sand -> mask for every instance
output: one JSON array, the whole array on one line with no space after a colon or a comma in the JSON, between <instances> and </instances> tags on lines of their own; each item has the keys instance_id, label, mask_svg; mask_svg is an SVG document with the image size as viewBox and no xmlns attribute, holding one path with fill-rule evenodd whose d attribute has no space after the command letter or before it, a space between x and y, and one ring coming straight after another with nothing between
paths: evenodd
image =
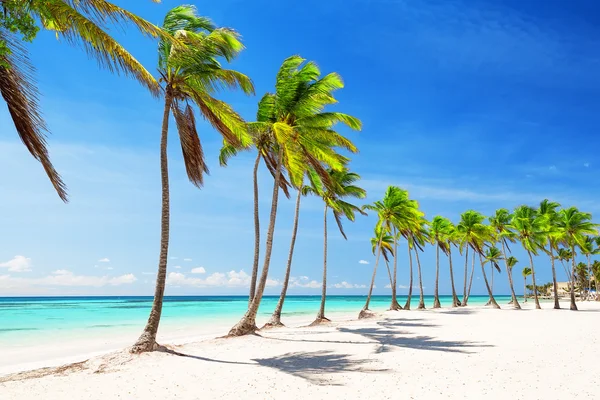
<instances>
[{"instance_id":1,"label":"sand","mask_svg":"<svg viewBox=\"0 0 600 400\"><path fill-rule=\"evenodd\" d=\"M168 346L178 354L157 352L135 356L123 351L97 357L70 367L0 377L0 399L200 399L407 399L527 399L590 398L595 396L600 380L597 370L596 352L600 345L597 333L600 329L600 303L580 303L580 312L561 310L553 310L548 303L543 310L532 310L530 302L524 310L473 308L388 312L375 319L334 323L326 326L281 328L263 332L258 336L229 339L214 339Z\"/></svg>"}]
</instances>

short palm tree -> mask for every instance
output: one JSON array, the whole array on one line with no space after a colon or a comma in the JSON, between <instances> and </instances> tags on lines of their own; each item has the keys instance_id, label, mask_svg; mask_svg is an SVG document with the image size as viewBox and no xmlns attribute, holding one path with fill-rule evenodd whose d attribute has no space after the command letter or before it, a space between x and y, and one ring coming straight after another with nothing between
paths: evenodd
<instances>
[{"instance_id":1,"label":"short palm tree","mask_svg":"<svg viewBox=\"0 0 600 400\"><path fill-rule=\"evenodd\" d=\"M558 287L555 266L555 257L554 255L558 248L561 238L560 233L556 228L556 221L558 214L559 203L549 201L548 199L544 199L540 204L538 211L539 215L543 222L546 240L546 242L542 248L550 257L553 281L554 301L554 309L560 309L560 305L558 297Z\"/></svg>"},{"instance_id":2,"label":"short palm tree","mask_svg":"<svg viewBox=\"0 0 600 400\"><path fill-rule=\"evenodd\" d=\"M374 231L374 236L370 239L372 250L373 255L376 256L378 251L381 250L381 255L386 263L387 270L391 288L393 284L393 280L391 271L389 265L390 257L393 257L394 253L394 237L387 232L382 235L380 232L383 228L377 225Z\"/></svg>"},{"instance_id":3,"label":"short palm tree","mask_svg":"<svg viewBox=\"0 0 600 400\"><path fill-rule=\"evenodd\" d=\"M575 271L576 265L575 261L576 257L576 246L582 246L586 235L597 235L597 225L591 221L592 217L591 214L579 211L575 206L570 208L561 210L558 214L556 221L556 229L561 238L562 243L570 249L571 260L572 264L571 274L570 297L571 302L570 307L571 310L577 310L575 299Z\"/></svg>"},{"instance_id":4,"label":"short palm tree","mask_svg":"<svg viewBox=\"0 0 600 400\"><path fill-rule=\"evenodd\" d=\"M584 294L589 278L589 274L587 264L583 262L577 263L574 276L575 276L576 286L579 290L580 294L580 299L583 300L584 298Z\"/></svg>"},{"instance_id":5,"label":"short palm tree","mask_svg":"<svg viewBox=\"0 0 600 400\"><path fill-rule=\"evenodd\" d=\"M591 256L594 255L600 254L600 248L596 248L596 238L589 236L585 236L584 240L580 248L582 254L586 256L588 272L588 286L587 284L588 290L588 297L591 292L591 284L593 276L592 271L592 267Z\"/></svg>"},{"instance_id":6,"label":"short palm tree","mask_svg":"<svg viewBox=\"0 0 600 400\"><path fill-rule=\"evenodd\" d=\"M510 273L511 275L510 283L512 284L513 280L512 279L512 271L514 267L518 262L518 261L514 256L505 257L506 268L507 270L507 274ZM519 304L518 308L515 306L516 309L521 309L520 305ZM511 300L511 303L509 303L514 305L512 298ZM514 288L512 288L512 293L514 293Z\"/></svg>"},{"instance_id":7,"label":"short palm tree","mask_svg":"<svg viewBox=\"0 0 600 400\"><path fill-rule=\"evenodd\" d=\"M489 263L493 272L494 268L499 274L501 271L499 264L500 260L505 258L502 252L496 247L492 246L487 249L484 254L484 258L483 265L487 264ZM490 286L490 295L491 293L490 302L492 304L496 302L493 296L493 286Z\"/></svg>"},{"instance_id":8,"label":"short palm tree","mask_svg":"<svg viewBox=\"0 0 600 400\"><path fill-rule=\"evenodd\" d=\"M524 302L527 302L527 292L526 294L527 286L527 277L532 275L532 269L529 267L524 267L524 269L522 271L522 275L524 279Z\"/></svg>"},{"instance_id":9,"label":"short palm tree","mask_svg":"<svg viewBox=\"0 0 600 400\"><path fill-rule=\"evenodd\" d=\"M440 249L444 254L448 255L450 250L450 245L448 239L451 233L451 222L446 218L439 216L437 216L432 219L429 232L432 242L436 247L436 274L434 292L434 303L433 308L439 308L441 307L438 288L439 284L439 261ZM455 302L456 294L453 286L453 306ZM452 282L453 278L451 278Z\"/></svg>"},{"instance_id":10,"label":"short palm tree","mask_svg":"<svg viewBox=\"0 0 600 400\"><path fill-rule=\"evenodd\" d=\"M516 234L510 229L510 223L512 216L507 209L502 208L497 210L493 216L489 218L490 224L495 231L498 240L502 247L502 252L509 282L511 293L511 303L515 309L521 309L514 288L514 284L512 272L512 268L509 268L507 255L510 253L509 243L515 243Z\"/></svg>"},{"instance_id":11,"label":"short palm tree","mask_svg":"<svg viewBox=\"0 0 600 400\"><path fill-rule=\"evenodd\" d=\"M166 279L169 238L169 222L170 216L168 163L167 150L169 117L172 111L176 123L182 148L183 158L189 180L197 187L202 187L204 174L208 172L203 151L196 127L193 105L197 106L201 113L225 139L233 145L242 147L249 145L250 141L244 121L225 103L213 97L215 91L222 87L240 88L246 93L253 93L253 85L249 78L238 72L222 68L219 59L232 60L243 48L236 32L229 29L215 27L206 17L197 16L194 6L179 6L168 12L164 20L163 29L181 42L182 46L162 39L159 44L159 63L158 67L164 91L164 108L161 138L160 157L162 192L161 241L158 270L153 305L146 327L131 351L135 353L154 350L157 346L156 337L161 315Z\"/></svg>"},{"instance_id":12,"label":"short palm tree","mask_svg":"<svg viewBox=\"0 0 600 400\"><path fill-rule=\"evenodd\" d=\"M0 92L4 99L18 135L32 156L40 162L60 198L66 202L67 198L66 186L50 160L45 138L48 129L39 109L38 99L39 95L33 75L34 69L29 60L28 52L21 42L33 40L39 30L38 20L42 28L53 31L68 42L81 45L89 55L98 60L99 65L111 71L120 72L133 77L157 96L159 92L159 85L153 76L106 31L110 23L131 24L143 33L152 37L161 37L167 41L167 35L154 25L120 7L103 0L71 1L64 0L44 1L2 1L3 21L13 21L13 25L9 27L5 24L0 28Z\"/></svg>"},{"instance_id":13,"label":"short palm tree","mask_svg":"<svg viewBox=\"0 0 600 400\"><path fill-rule=\"evenodd\" d=\"M569 268L564 264L570 262L573 256L571 250L568 248L559 248L555 257L557 259L560 261L562 266L569 281L570 283L571 281L571 275L570 268Z\"/></svg>"},{"instance_id":14,"label":"short palm tree","mask_svg":"<svg viewBox=\"0 0 600 400\"><path fill-rule=\"evenodd\" d=\"M538 255L538 249L542 248L547 239L544 221L535 209L529 206L523 205L515 209L510 227L516 232L518 239L529 256L535 305L536 309L541 309L537 293L534 264L532 255Z\"/></svg>"},{"instance_id":15,"label":"short palm tree","mask_svg":"<svg viewBox=\"0 0 600 400\"><path fill-rule=\"evenodd\" d=\"M595 283L596 297L596 301L600 301L600 294L599 290L600 280L600 260L595 260L592 264L592 273Z\"/></svg>"},{"instance_id":16,"label":"short palm tree","mask_svg":"<svg viewBox=\"0 0 600 400\"><path fill-rule=\"evenodd\" d=\"M468 267L469 248L473 253L473 262L470 282L472 279L474 272L474 256L477 251L481 249L489 233L487 228L483 223L485 217L477 211L469 210L461 214L461 220L456 226L457 237L459 241L461 251L465 250L464 286L462 305L466 307L470 290L467 289Z\"/></svg>"}]
</instances>

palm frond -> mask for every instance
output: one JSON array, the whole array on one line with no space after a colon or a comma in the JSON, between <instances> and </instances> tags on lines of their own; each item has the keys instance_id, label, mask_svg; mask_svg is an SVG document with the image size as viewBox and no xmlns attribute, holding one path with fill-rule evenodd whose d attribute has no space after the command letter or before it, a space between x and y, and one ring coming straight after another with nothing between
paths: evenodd
<instances>
[{"instance_id":1,"label":"palm frond","mask_svg":"<svg viewBox=\"0 0 600 400\"><path fill-rule=\"evenodd\" d=\"M183 110L177 102L173 102L172 110L177 126L181 144L184 162L189 180L197 187L201 187L203 183L204 174L208 174L209 171L204 159L204 155L200 140L196 128L196 122L194 117L192 108L188 105Z\"/></svg>"}]
</instances>

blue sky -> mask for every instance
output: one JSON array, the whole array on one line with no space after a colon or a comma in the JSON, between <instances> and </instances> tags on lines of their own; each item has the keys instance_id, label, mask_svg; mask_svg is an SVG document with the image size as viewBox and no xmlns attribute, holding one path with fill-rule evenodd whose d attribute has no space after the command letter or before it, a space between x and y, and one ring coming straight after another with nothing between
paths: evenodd
<instances>
[{"instance_id":1,"label":"blue sky","mask_svg":"<svg viewBox=\"0 0 600 400\"><path fill-rule=\"evenodd\" d=\"M253 78L259 95L272 90L275 74L283 59L295 53L318 63L324 73L335 71L342 75L347 86L337 94L340 110L361 118L365 126L361 133L342 131L357 143L361 153L353 159L352 168L362 176L369 202L380 198L389 183L407 188L429 217L440 214L457 221L461 212L472 208L489 215L497 208L537 203L545 197L599 214L597 176L599 166L597 130L600 84L598 47L600 32L595 21L600 9L593 1L563 2L508 1L277 0L198 2L199 12L212 18L218 25L233 27L241 33L247 48L232 66ZM52 159L70 188L70 204L61 204L40 167L20 143L4 106L0 112L0 190L0 218L4 232L0 254L0 295L151 294L158 255L160 213L159 140L162 105L133 81L101 70L78 49L57 41L53 34L43 32L29 48L35 64L44 114L53 133L49 140ZM219 136L202 121L200 131L212 172L201 191L188 183L174 129L169 146L172 203L169 294L246 294L253 246L251 173L253 153L238 156L226 169L218 167ZM365 294L374 260L368 243L376 217L368 216L346 224L348 242L331 225L329 248L330 294ZM292 294L318 294L322 263L322 204L316 199L304 199L293 271ZM290 239L293 209L292 199L281 204L267 294L279 293ZM156 43L129 30L115 35L153 73L156 65ZM180 2L165 0L161 3L115 1L159 25L166 11ZM258 98L227 92L221 96L252 121ZM430 246L422 257L425 292L432 293L436 254ZM268 215L271 178L261 171L261 215ZM400 293L405 293L408 280L405 244L401 245L399 268ZM551 280L548 258L535 258L538 283ZM442 258L440 292L450 293L446 259ZM505 272L495 280L495 293L509 293ZM376 293L386 293L386 273L379 270ZM519 270L526 265L527 254L514 245ZM480 270L476 269L473 293L484 293ZM462 258L455 256L456 280L462 282ZM521 293L522 281L518 276L516 286Z\"/></svg>"}]
</instances>

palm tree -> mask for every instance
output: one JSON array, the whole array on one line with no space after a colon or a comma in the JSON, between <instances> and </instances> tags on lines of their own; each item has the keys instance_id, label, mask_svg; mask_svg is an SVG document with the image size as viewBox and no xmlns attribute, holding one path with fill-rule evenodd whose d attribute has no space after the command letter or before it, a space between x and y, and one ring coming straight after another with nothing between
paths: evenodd
<instances>
[{"instance_id":1,"label":"palm tree","mask_svg":"<svg viewBox=\"0 0 600 400\"><path fill-rule=\"evenodd\" d=\"M509 282L511 286L511 292L516 299L516 295L514 295L514 289L513 285L512 272L513 268L518 262L518 260L513 256L508 256L510 257L505 257L505 262L507 271L508 272L506 273L511 275ZM519 306L518 302L513 302L513 300L511 300L510 304L514 304L512 305L517 309L521 309L520 304Z\"/></svg>"},{"instance_id":2,"label":"palm tree","mask_svg":"<svg viewBox=\"0 0 600 400\"><path fill-rule=\"evenodd\" d=\"M276 145L277 160L271 205L271 209L267 233L263 266L254 297L247 311L241 319L229 332L228 336L239 336L253 333L256 329L255 319L266 286L271 257L277 211L278 193L284 168L292 186L300 188L306 175L313 175L321 181L322 185L321 189L331 191L336 189L331 170L337 173L344 173L347 159L336 152L336 148L342 148L351 152L358 151L353 143L333 129L337 123L342 123L355 130L360 130L361 122L352 116L337 112L324 112L325 107L337 102L333 95L334 91L343 87L343 81L337 73L331 73L321 77L321 73L317 65L298 56L292 56L285 60L280 68L276 78L275 93L265 95L259 104L257 121L250 124L251 129L268 133Z\"/></svg>"},{"instance_id":3,"label":"palm tree","mask_svg":"<svg viewBox=\"0 0 600 400\"><path fill-rule=\"evenodd\" d=\"M526 291L527 287L527 277L531 275L532 273L532 269L529 267L524 267L522 273L524 280L524 302L527 302L527 295Z\"/></svg>"},{"instance_id":4,"label":"palm tree","mask_svg":"<svg viewBox=\"0 0 600 400\"><path fill-rule=\"evenodd\" d=\"M424 294L423 286L422 281L422 276L421 265L419 255L419 251L424 251L425 243L429 242L429 233L427 227L429 223L425 218L421 216L417 221L417 224L411 233L412 242L415 248L414 250L417 263L420 292L420 295L418 309L425 309Z\"/></svg>"},{"instance_id":5,"label":"palm tree","mask_svg":"<svg viewBox=\"0 0 600 400\"><path fill-rule=\"evenodd\" d=\"M242 89L246 93L253 93L253 85L249 78L239 72L223 69L218 59L232 60L243 48L236 32L226 28L215 28L207 18L198 16L193 6L179 6L168 12L163 23L163 29L185 44L185 46L174 46L172 42L162 39L159 44L159 71L164 88L165 100L162 126L160 158L162 191L161 242L154 300L152 308L146 327L131 350L136 353L153 350L157 347L156 339L162 308L166 277L169 240L169 185L167 152L168 126L171 110L174 115L181 143L184 161L189 179L196 187L202 187L204 174L208 172L196 126L192 104L197 105L201 113L226 140L237 146L247 146L250 142L244 121L227 104L212 97L215 90L222 86Z\"/></svg>"},{"instance_id":6,"label":"palm tree","mask_svg":"<svg viewBox=\"0 0 600 400\"><path fill-rule=\"evenodd\" d=\"M600 301L599 283L600 283L600 262L599 260L595 260L592 264L592 272L594 279L595 283L596 297L596 301Z\"/></svg>"},{"instance_id":7,"label":"palm tree","mask_svg":"<svg viewBox=\"0 0 600 400\"><path fill-rule=\"evenodd\" d=\"M446 240L448 244L447 249L447 254L449 261L449 270L452 290L452 294L453 298L452 307L456 307L461 306L461 302L460 302L456 293L455 287L453 270L452 251L452 246L457 246L458 242L456 227L449 221L447 229Z\"/></svg>"},{"instance_id":8,"label":"palm tree","mask_svg":"<svg viewBox=\"0 0 600 400\"><path fill-rule=\"evenodd\" d=\"M471 283L473 278L475 249L480 249L487 235L487 229L483 223L485 217L476 211L469 210L461 214L461 219L456 227L457 235L460 245L460 249L465 251L464 287L462 305L466 307L470 290L467 290L468 265L469 247L473 252L473 261L471 277Z\"/></svg>"},{"instance_id":9,"label":"palm tree","mask_svg":"<svg viewBox=\"0 0 600 400\"><path fill-rule=\"evenodd\" d=\"M391 271L389 267L389 262L390 256L394 256L394 250L393 246L394 242L394 237L387 232L382 234L380 233L383 228L380 226L376 226L374 230L374 236L370 240L373 254L375 257L380 248L380 250L386 264L388 275L390 282L390 288L393 284L393 280Z\"/></svg>"},{"instance_id":10,"label":"palm tree","mask_svg":"<svg viewBox=\"0 0 600 400\"><path fill-rule=\"evenodd\" d=\"M597 234L597 224L591 222L592 217L590 213L581 212L575 207L571 207L560 211L556 220L556 228L564 245L570 248L572 267L571 272L570 297L571 301L570 310L577 310L575 299L575 263L576 255L575 246L582 246L584 241L585 235L593 235Z\"/></svg>"},{"instance_id":11,"label":"palm tree","mask_svg":"<svg viewBox=\"0 0 600 400\"><path fill-rule=\"evenodd\" d=\"M566 261L567 263L571 260L573 256L571 250L567 248L559 248L557 254L558 255L554 257L559 260L564 269L569 282L571 282L571 273L565 264Z\"/></svg>"},{"instance_id":12,"label":"palm tree","mask_svg":"<svg viewBox=\"0 0 600 400\"><path fill-rule=\"evenodd\" d=\"M414 243L412 239L408 235L407 240L407 246L409 258L409 283L407 295L407 300L403 308L405 310L410 310L412 297L413 280L413 263L412 252L414 247Z\"/></svg>"},{"instance_id":13,"label":"palm tree","mask_svg":"<svg viewBox=\"0 0 600 400\"><path fill-rule=\"evenodd\" d=\"M516 235L510 228L510 223L512 216L507 209L502 208L495 211L495 215L489 218L490 224L495 231L497 237L502 247L502 252L508 277L511 294L511 303L515 309L521 309L519 302L515 293L512 272L512 266L509 267L508 260L511 257L506 257L510 251L509 242L514 243L515 241Z\"/></svg>"},{"instance_id":14,"label":"palm tree","mask_svg":"<svg viewBox=\"0 0 600 400\"><path fill-rule=\"evenodd\" d=\"M558 203L549 201L548 199L544 199L540 204L539 210L538 210L540 218L542 218L544 226L546 241L545 246L542 247L549 255L551 263L553 281L554 301L554 309L560 309L560 306L558 296L558 287L556 275L554 252L558 250L558 246L560 242L560 232L558 232L556 228L557 210L561 205Z\"/></svg>"},{"instance_id":15,"label":"palm tree","mask_svg":"<svg viewBox=\"0 0 600 400\"><path fill-rule=\"evenodd\" d=\"M447 219L440 216L435 216L431 222L430 231L429 231L432 242L436 247L436 274L434 292L434 303L433 308L440 308L441 306L439 299L439 254L441 249L448 256L450 245L448 240L451 230L451 222ZM456 292L452 286L453 292L453 304L455 304ZM452 276L451 279L453 281Z\"/></svg>"},{"instance_id":16,"label":"palm tree","mask_svg":"<svg viewBox=\"0 0 600 400\"><path fill-rule=\"evenodd\" d=\"M502 252L496 247L492 246L487 249L484 254L484 258L483 265L490 263L492 272L495 268L500 274L501 270L499 264L500 260L505 258ZM490 287L490 303L492 304L496 303L496 302L493 296L493 290L491 285Z\"/></svg>"},{"instance_id":17,"label":"palm tree","mask_svg":"<svg viewBox=\"0 0 600 400\"><path fill-rule=\"evenodd\" d=\"M34 68L29 59L28 52L21 42L33 40L39 30L38 20L42 28L54 31L57 36L64 38L67 42L80 45L106 69L112 72L121 72L134 78L151 91L154 96L159 94L159 85L151 74L106 31L110 23L131 24L146 35L169 40L168 36L156 26L122 8L102 0L79 2L61 0L51 1L2 1L2 5L4 21L12 21L12 25L4 24L0 29L0 92L4 99L18 135L32 156L41 163L55 190L64 202L68 201L66 186L51 162L47 148L46 135L49 131L40 111L38 102L39 94L34 78Z\"/></svg>"},{"instance_id":18,"label":"palm tree","mask_svg":"<svg viewBox=\"0 0 600 400\"><path fill-rule=\"evenodd\" d=\"M589 274L587 264L583 262L577 263L574 275L580 294L580 299L583 300L584 292L589 278Z\"/></svg>"},{"instance_id":19,"label":"palm tree","mask_svg":"<svg viewBox=\"0 0 600 400\"><path fill-rule=\"evenodd\" d=\"M600 249L596 247L596 239L590 236L585 236L584 240L580 248L582 254L586 256L588 272L587 277L588 275L588 297L591 292L592 270L591 256L593 255L600 254Z\"/></svg>"},{"instance_id":20,"label":"palm tree","mask_svg":"<svg viewBox=\"0 0 600 400\"><path fill-rule=\"evenodd\" d=\"M525 205L515 208L510 227L517 233L517 237L523 247L527 252L529 256L535 305L536 309L541 309L539 302L536 286L535 271L532 255L538 255L537 250L543 247L546 240L546 233L543 219L534 208Z\"/></svg>"},{"instance_id":21,"label":"palm tree","mask_svg":"<svg viewBox=\"0 0 600 400\"><path fill-rule=\"evenodd\" d=\"M354 222L356 212L365 214L360 208L343 200L348 197L361 199L366 197L366 191L358 186L354 185L360 178L358 174L350 172L346 169L339 171L335 171L330 168L329 174L332 185L326 188L319 180L315 174L311 180L311 186L307 188L307 193L311 193L322 198L325 204L324 211L324 257L323 270L322 293L321 304L316 319L311 325L316 325L321 323L331 321L325 315L325 309L327 277L327 215L330 208L340 231L345 240L347 238L342 225L342 218L344 217Z\"/></svg>"}]
</instances>

